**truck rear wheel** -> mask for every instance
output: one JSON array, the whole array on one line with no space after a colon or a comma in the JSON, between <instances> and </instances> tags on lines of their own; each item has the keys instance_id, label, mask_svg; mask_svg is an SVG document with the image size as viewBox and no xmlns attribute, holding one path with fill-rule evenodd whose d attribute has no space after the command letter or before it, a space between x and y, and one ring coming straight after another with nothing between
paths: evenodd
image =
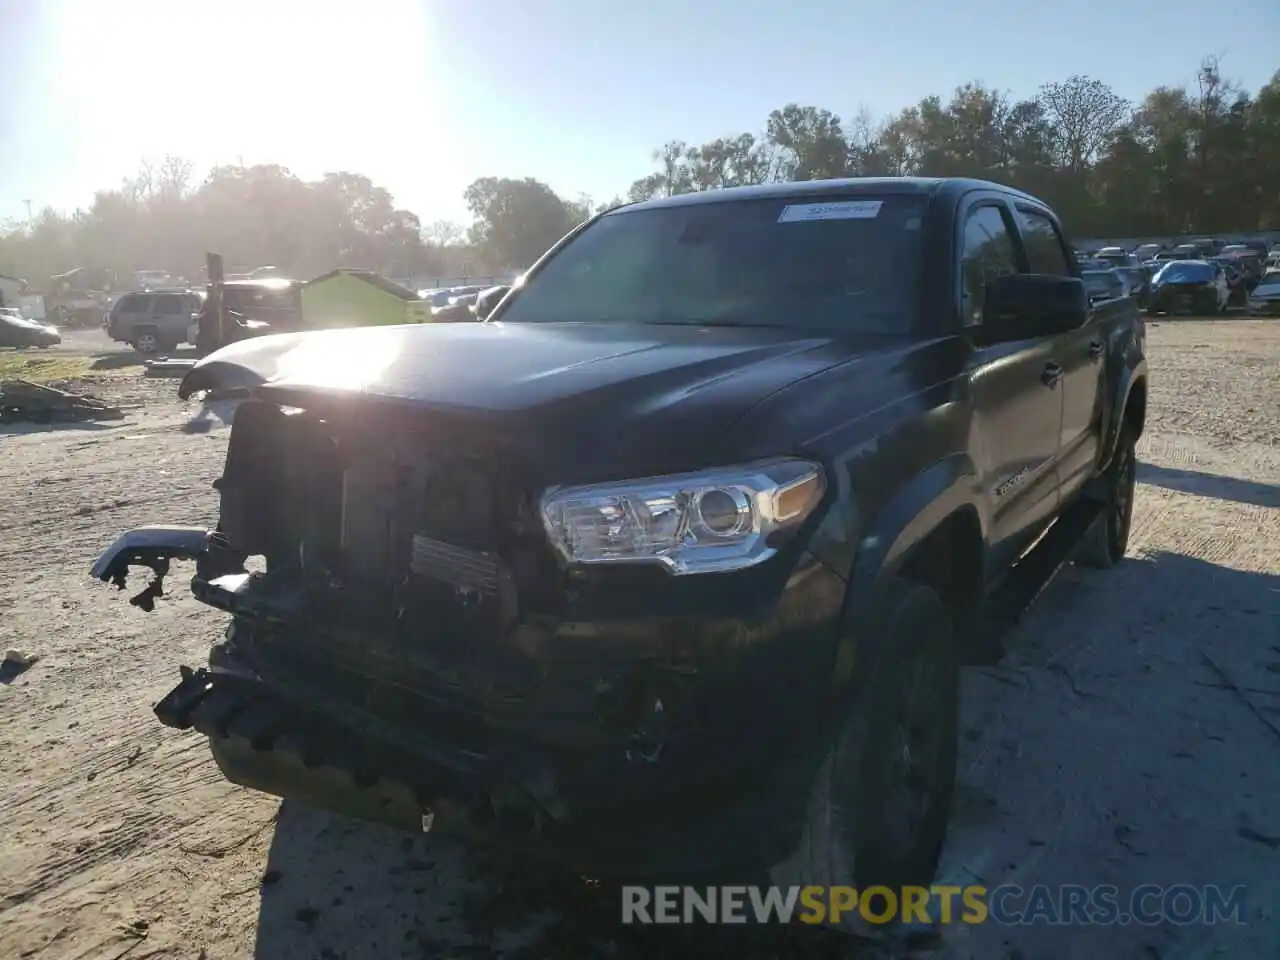
<instances>
[{"instance_id":1,"label":"truck rear wheel","mask_svg":"<svg viewBox=\"0 0 1280 960\"><path fill-rule=\"evenodd\" d=\"M797 847L789 858L770 869L770 882L779 886L855 886L859 892L873 886L886 886L897 896L903 886L928 886L934 877L945 837L955 783L958 746L959 670L948 611L935 590L901 579L888 583L870 616L859 620L858 634L874 640L859 645L858 657L867 660L858 666L850 706L812 785ZM877 927L856 910L826 921L831 928L860 936L877 936Z\"/></svg>"},{"instance_id":2,"label":"truck rear wheel","mask_svg":"<svg viewBox=\"0 0 1280 960\"><path fill-rule=\"evenodd\" d=\"M1106 498L1102 515L1096 520L1084 537L1076 557L1077 562L1084 566L1101 569L1113 567L1122 560L1127 550L1136 482L1136 445L1132 430L1122 427L1116 451L1105 475Z\"/></svg>"}]
</instances>

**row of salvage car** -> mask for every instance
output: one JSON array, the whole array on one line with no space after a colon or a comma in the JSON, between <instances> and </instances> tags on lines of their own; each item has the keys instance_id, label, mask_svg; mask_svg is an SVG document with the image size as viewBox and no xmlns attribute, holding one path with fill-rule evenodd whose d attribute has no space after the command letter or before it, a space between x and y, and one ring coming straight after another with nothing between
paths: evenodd
<instances>
[{"instance_id":1,"label":"row of salvage car","mask_svg":"<svg viewBox=\"0 0 1280 960\"><path fill-rule=\"evenodd\" d=\"M1105 247L1094 253L1077 252L1082 274L1095 301L1133 295L1150 314L1182 314L1217 315L1237 307L1251 314L1280 316L1280 252L1272 253L1262 241L1228 244L1206 239L1166 249L1154 244L1141 245L1131 252L1117 246Z\"/></svg>"}]
</instances>

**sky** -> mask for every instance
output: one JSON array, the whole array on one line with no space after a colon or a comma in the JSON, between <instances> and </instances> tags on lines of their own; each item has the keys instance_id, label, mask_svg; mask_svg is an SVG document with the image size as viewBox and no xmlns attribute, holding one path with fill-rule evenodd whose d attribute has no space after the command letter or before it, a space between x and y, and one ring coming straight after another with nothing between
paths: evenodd
<instances>
[{"instance_id":1,"label":"sky","mask_svg":"<svg viewBox=\"0 0 1280 960\"><path fill-rule=\"evenodd\" d=\"M306 179L340 169L366 174L424 221L469 219L462 191L477 176L536 177L570 200L584 194L605 202L652 170L652 151L671 138L695 142L762 128L770 111L791 102L825 107L848 119L864 108L878 118L974 79L1017 97L1031 96L1042 84L1078 73L1099 78L1133 101L1155 86L1189 84L1203 56L1217 55L1226 76L1256 91L1280 65L1280 1L1240 0L1218 9L1200 0L1064 5L1008 0L918 0L903 4L835 0L457 0L0 0L0 222L27 217L27 206L74 210L150 161L171 153L191 160L200 175L216 163L280 163Z\"/></svg>"}]
</instances>

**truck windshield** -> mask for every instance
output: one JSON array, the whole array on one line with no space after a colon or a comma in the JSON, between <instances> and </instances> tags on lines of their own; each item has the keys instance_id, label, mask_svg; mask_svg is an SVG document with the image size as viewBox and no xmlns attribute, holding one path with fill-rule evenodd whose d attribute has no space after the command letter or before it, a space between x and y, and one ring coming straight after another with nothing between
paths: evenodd
<instances>
[{"instance_id":1,"label":"truck windshield","mask_svg":"<svg viewBox=\"0 0 1280 960\"><path fill-rule=\"evenodd\" d=\"M615 322L840 329L872 333L901 334L915 329L921 275L923 196L884 196L811 201L806 198L732 201L614 212L599 219L549 260L496 318L504 322Z\"/></svg>"}]
</instances>

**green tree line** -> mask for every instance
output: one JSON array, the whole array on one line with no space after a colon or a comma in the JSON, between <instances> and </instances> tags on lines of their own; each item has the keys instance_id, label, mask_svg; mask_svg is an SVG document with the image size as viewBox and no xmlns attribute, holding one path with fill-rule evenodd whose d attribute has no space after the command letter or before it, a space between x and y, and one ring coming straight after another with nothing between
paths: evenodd
<instances>
[{"instance_id":1,"label":"green tree line","mask_svg":"<svg viewBox=\"0 0 1280 960\"><path fill-rule=\"evenodd\" d=\"M1076 237L1152 236L1280 229L1280 70L1255 94L1226 79L1216 59L1206 59L1186 87L1159 86L1138 103L1128 102L1099 79L1079 75L1045 85L1028 99L1017 99L977 81L960 86L949 97L931 96L879 122L864 112L848 118L816 106L789 104L770 112L761 131L728 134L699 145L673 139L653 152L654 170L629 186L626 201L764 182L851 176L971 176L1003 182L1039 196L1057 208ZM279 165L219 166L197 184L190 162L170 157L96 197L89 207L67 215L51 209L0 234L0 273L22 276L34 283L77 266L118 270L161 269L198 278L206 251L222 252L232 270L274 265L287 275L310 276L338 266L358 266L394 276L473 273L523 268L574 225L597 209L625 202L621 196L599 205L586 196L567 200L536 179L480 177L463 194L474 221L468 226L437 220L429 223L396 205L390 192L357 173L338 172L307 182Z\"/></svg>"},{"instance_id":2,"label":"green tree line","mask_svg":"<svg viewBox=\"0 0 1280 960\"><path fill-rule=\"evenodd\" d=\"M744 184L848 176L967 176L1003 182L1038 196L1054 206L1075 236L1114 237L1280 229L1280 70L1255 96L1225 79L1215 59L1205 60L1188 88L1158 87L1137 104L1131 104L1098 79L1078 75L1043 86L1032 99L1016 100L977 81L957 88L949 98L930 96L878 124L863 114L847 121L827 109L791 104L770 113L762 134L740 133L697 145L672 140L654 154L658 170L632 184L631 200Z\"/></svg>"}]
</instances>

